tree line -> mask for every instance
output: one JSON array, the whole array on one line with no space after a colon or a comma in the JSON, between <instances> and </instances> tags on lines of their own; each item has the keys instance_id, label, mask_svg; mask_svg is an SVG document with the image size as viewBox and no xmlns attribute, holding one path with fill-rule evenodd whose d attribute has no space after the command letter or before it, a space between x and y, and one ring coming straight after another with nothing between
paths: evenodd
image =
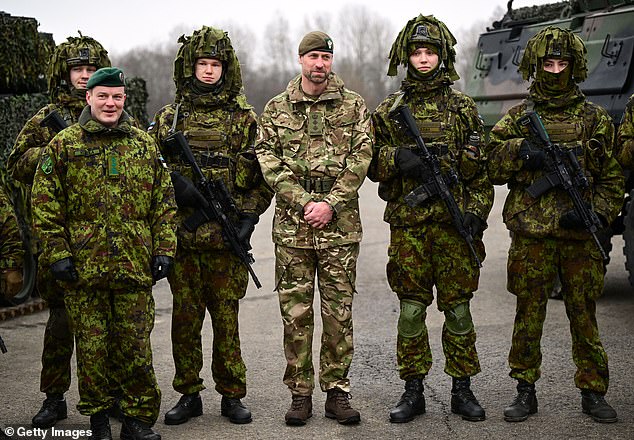
<instances>
[{"instance_id":1,"label":"tree line","mask_svg":"<svg viewBox=\"0 0 634 440\"><path fill-rule=\"evenodd\" d=\"M387 77L389 51L398 32L405 23L395 24L362 4L343 7L338 16L326 13L318 17L310 16L305 17L298 32L293 32L290 21L281 13L265 25L262 35L256 35L253 30L235 21L206 24L228 32L241 65L245 92L250 103L259 114L269 99L283 91L289 80L300 72L297 53L297 47L302 36L310 30L322 30L332 37L335 45L333 69L343 80L347 87L363 96L369 109L373 110L388 94L397 90L403 77ZM128 77L139 76L146 80L149 98L147 111L151 118L159 109L173 101L175 90L173 78L173 62L179 46L177 40L180 35L190 35L195 29L180 24L169 32L167 41L147 47L137 47L120 54L110 53L114 64L123 69ZM468 29L451 29L458 41L456 67L461 77L465 75L474 58L479 33L483 32L491 20L473 23ZM498 17L504 14L499 7L491 17ZM460 89L462 85L462 79L455 86Z\"/></svg>"}]
</instances>

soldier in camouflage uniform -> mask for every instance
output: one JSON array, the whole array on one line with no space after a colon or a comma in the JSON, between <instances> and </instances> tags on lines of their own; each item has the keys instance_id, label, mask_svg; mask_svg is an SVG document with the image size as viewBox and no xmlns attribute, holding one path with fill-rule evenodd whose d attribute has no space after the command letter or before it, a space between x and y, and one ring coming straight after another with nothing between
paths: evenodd
<instances>
[{"instance_id":1,"label":"soldier in camouflage uniform","mask_svg":"<svg viewBox=\"0 0 634 440\"><path fill-rule=\"evenodd\" d=\"M158 111L148 131L157 140L172 170L192 179L193 174L188 164L182 161L179 152L169 150L162 141L175 130L182 131L207 179L212 180L220 179L228 189L241 215L237 227L241 239L249 239L260 216L270 204L272 192L264 182L255 155L256 116L243 93L240 65L227 33L215 28L205 26L188 37L180 37L181 46L174 63L174 79L178 90L175 102ZM221 394L221 414L234 423L242 424L251 422L251 412L240 400L246 396L246 368L241 355L238 323L239 301L247 292L248 272L245 266L224 241L220 224L216 221L205 223L192 233L183 226L183 221L195 212L194 207L178 206L178 247L174 271L168 277L173 295L172 330L172 344L175 366L174 389L183 395L178 402L165 416L165 424L180 424L202 414L202 402L199 392L205 388L200 374L203 364L201 333L206 311L210 313L213 331L212 363L211 368L216 391Z\"/></svg>"},{"instance_id":2,"label":"soldier in camouflage uniform","mask_svg":"<svg viewBox=\"0 0 634 440\"><path fill-rule=\"evenodd\" d=\"M451 187L452 194L464 216L464 225L473 235L476 252L482 261L485 254L482 235L493 200L493 188L487 179L485 163L479 147L483 127L473 100L450 87L459 77L454 69L456 40L444 24L432 16L420 15L408 22L399 34L391 49L388 75L396 75L399 64L406 68L407 73L399 91L387 97L373 115L375 142L373 159L368 176L379 183L379 196L388 202L383 219L390 224L391 239L388 251L387 277L391 288L399 296L400 312L397 329L397 356L400 378L405 381L405 392L390 414L390 421L398 423L408 422L425 411L423 380L431 368L432 358L425 321L427 308L432 302L434 285L437 292L437 306L445 315L442 337L446 373L452 377L451 410L466 420L475 421L485 420L485 413L470 389L470 377L481 371L475 345L476 335L469 308L469 302L478 286L479 269L466 242L453 225L444 201L438 195L413 208L406 203L405 196L428 179L430 171L413 149L413 140L388 116L391 110L402 103L409 106L429 150L438 157L442 172L454 171L458 182Z\"/></svg>"},{"instance_id":3,"label":"soldier in camouflage uniform","mask_svg":"<svg viewBox=\"0 0 634 440\"><path fill-rule=\"evenodd\" d=\"M624 113L618 130L616 146L615 150L619 153L617 158L622 167L627 170L634 170L634 95L632 95L629 100Z\"/></svg>"},{"instance_id":4,"label":"soldier in camouflage uniform","mask_svg":"<svg viewBox=\"0 0 634 440\"><path fill-rule=\"evenodd\" d=\"M0 299L4 299L9 301L21 290L23 281L22 274L22 268L24 253L20 232L18 226L18 222L12 204L3 187L0 186Z\"/></svg>"},{"instance_id":5,"label":"soldier in camouflage uniform","mask_svg":"<svg viewBox=\"0 0 634 440\"><path fill-rule=\"evenodd\" d=\"M150 335L154 322L154 303L151 290L153 283L167 275L176 249L176 238L173 223L176 208L169 174L154 140L144 132L132 126L124 109L125 93L123 74L118 68L101 68L87 82L87 106L82 112L77 123L59 133L44 149L35 175L32 192L32 207L34 227L42 243L41 266L49 269L64 291L64 300L76 339L80 402L77 406L81 414L89 415L94 439L112 439L107 413L115 401L109 386L109 377L118 379L121 394L119 404L124 415L121 433L121 439L160 440L160 436L149 428L157 418L160 405L160 393L153 370Z\"/></svg>"},{"instance_id":6,"label":"soldier in camouflage uniform","mask_svg":"<svg viewBox=\"0 0 634 440\"><path fill-rule=\"evenodd\" d=\"M58 131L48 126L42 126L41 122L49 115L57 113L67 125L76 123L86 103L86 84L90 77L98 68L111 66L106 50L95 39L85 36L69 38L55 48L48 66L48 86L51 103L38 111L25 125L19 134L7 161L7 166L14 179L30 187L41 152ZM39 265L38 270L37 289L42 298L46 300L49 310L49 316L44 336L40 390L47 396L40 410L33 418L32 422L34 427L47 428L53 426L58 420L67 418L67 408L64 393L69 389L71 380L71 370L70 365L74 343L63 301L64 289L53 281L49 268Z\"/></svg>"},{"instance_id":7,"label":"soldier in camouflage uniform","mask_svg":"<svg viewBox=\"0 0 634 440\"><path fill-rule=\"evenodd\" d=\"M325 417L336 418L342 425L360 422L360 414L349 405L350 382L347 376L353 353L352 301L355 290L356 265L362 233L358 203L358 190L365 178L371 157L370 119L363 99L357 94L345 88L341 79L331 71L334 44L326 33L316 31L306 34L299 46L299 61L303 72L290 81L285 91L269 101L261 116L257 147L258 158L266 181L277 194L273 230L276 257L275 278L284 328L284 344L287 366L283 380L292 393L292 404L284 419L288 425L304 425L312 413L312 395L314 387L314 369L312 360L314 277L317 272L323 327L320 357L319 381L322 391L327 392Z\"/></svg>"},{"instance_id":8,"label":"soldier in camouflage uniform","mask_svg":"<svg viewBox=\"0 0 634 440\"><path fill-rule=\"evenodd\" d=\"M580 191L586 202L606 226L614 220L622 203L623 180L621 168L612 154L614 130L610 117L604 109L587 101L577 84L587 78L586 49L582 40L571 31L549 26L529 40L519 67L525 81L534 78L526 100L512 108L493 128L487 149L489 177L494 184L507 184L510 190L504 206L503 219L511 234L507 271L507 287L516 297L516 313L511 349L509 355L510 376L518 381L516 398L504 411L505 421L516 422L525 420L538 409L534 383L540 378L541 354L540 344L548 299L556 274L560 274L563 296L572 336L572 353L577 370L574 380L582 395L582 410L599 422L613 422L617 420L616 411L603 399L608 389L608 359L600 341L596 318L596 300L603 292L604 268L601 254L573 207L570 197L561 187L555 187L538 197L532 197L526 189L551 170L544 170L545 151L531 142L527 128L517 122L530 110L538 113L553 143L575 155L589 183L589 188Z\"/></svg>"}]
</instances>

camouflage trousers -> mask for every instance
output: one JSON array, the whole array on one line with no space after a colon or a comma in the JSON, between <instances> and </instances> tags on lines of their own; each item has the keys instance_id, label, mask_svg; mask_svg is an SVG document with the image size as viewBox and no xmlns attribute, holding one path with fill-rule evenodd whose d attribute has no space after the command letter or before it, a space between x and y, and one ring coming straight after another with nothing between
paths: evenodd
<instances>
[{"instance_id":1,"label":"camouflage trousers","mask_svg":"<svg viewBox=\"0 0 634 440\"><path fill-rule=\"evenodd\" d=\"M326 391L336 387L348 393L350 385L347 375L353 356L353 337L352 304L355 288L356 266L359 250L359 243L355 243L323 249L312 249L294 248L276 245L276 284L284 330L284 347L287 364L283 380L293 395L311 395L314 388L314 368L312 358L312 344L314 328L314 316L313 307L315 274L317 275L323 331L321 339L319 378L321 390Z\"/></svg>"},{"instance_id":2,"label":"camouflage trousers","mask_svg":"<svg viewBox=\"0 0 634 440\"><path fill-rule=\"evenodd\" d=\"M213 251L199 252L184 250L178 247L174 269L168 277L173 295L172 330L171 334L173 355L175 366L174 389L183 394L190 394L206 389L199 374L203 366L202 338L201 334L206 310L209 311L213 332L212 355L211 369L216 391L222 395L232 398L243 398L246 394L246 367L241 355L238 321L239 299L245 296L248 283L248 273L242 262L231 251Z\"/></svg>"},{"instance_id":3,"label":"camouflage trousers","mask_svg":"<svg viewBox=\"0 0 634 440\"><path fill-rule=\"evenodd\" d=\"M49 394L63 394L70 388L71 380L71 360L74 348L74 337L70 327L69 319L65 308L63 296L64 291L51 276L48 268L38 266L38 273L37 288L40 295L46 301L49 308L49 315L45 329L42 356L42 368L40 380L40 391Z\"/></svg>"},{"instance_id":4,"label":"camouflage trousers","mask_svg":"<svg viewBox=\"0 0 634 440\"><path fill-rule=\"evenodd\" d=\"M150 288L119 290L88 288L81 290L68 290L65 299L66 306L76 338L77 354L77 371L80 400L77 407L82 415L90 415L111 408L115 400L109 384L114 378L119 384L119 405L124 415L152 424L156 421L159 412L161 395L157 383L152 362L152 354L150 336L154 323L154 302Z\"/></svg>"},{"instance_id":5,"label":"camouflage trousers","mask_svg":"<svg viewBox=\"0 0 634 440\"><path fill-rule=\"evenodd\" d=\"M578 389L589 389L604 395L608 388L609 377L607 356L600 341L596 317L596 300L603 291L604 269L601 257L592 240L582 241L555 239L533 239L514 234L509 252L508 269L508 290L517 296L516 312L511 349L509 355L510 376L534 384L541 376L541 339L549 294L552 290L556 273L560 275L563 297L572 337L572 356L577 369L574 380Z\"/></svg>"},{"instance_id":6,"label":"camouflage trousers","mask_svg":"<svg viewBox=\"0 0 634 440\"><path fill-rule=\"evenodd\" d=\"M398 296L399 300L412 300L422 303L427 308L434 300L433 287L437 292L437 307L443 313L462 303L469 302L478 286L479 270L464 240L452 225L440 223L426 223L416 227L408 228L391 228L391 240L388 250L387 277L390 287ZM444 372L455 378L469 377L481 372L475 344L476 340L475 328L465 335L458 335L448 331L446 325L442 327L442 343L445 360ZM401 379L408 380L426 376L432 366L432 357L426 325L423 320L423 332L417 337L404 337L399 333L397 337L397 361ZM484 247L481 239L475 239L475 248L482 262L485 256Z\"/></svg>"}]
</instances>

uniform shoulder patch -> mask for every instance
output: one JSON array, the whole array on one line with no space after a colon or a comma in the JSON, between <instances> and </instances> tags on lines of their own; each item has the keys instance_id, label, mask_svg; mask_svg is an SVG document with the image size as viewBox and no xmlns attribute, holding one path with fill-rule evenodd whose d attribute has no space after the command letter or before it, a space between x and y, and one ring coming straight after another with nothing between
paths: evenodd
<instances>
[{"instance_id":1,"label":"uniform shoulder patch","mask_svg":"<svg viewBox=\"0 0 634 440\"><path fill-rule=\"evenodd\" d=\"M53 163L52 159L49 154L46 154L42 157L41 162L41 168L44 173L48 175L52 172L53 168Z\"/></svg>"}]
</instances>

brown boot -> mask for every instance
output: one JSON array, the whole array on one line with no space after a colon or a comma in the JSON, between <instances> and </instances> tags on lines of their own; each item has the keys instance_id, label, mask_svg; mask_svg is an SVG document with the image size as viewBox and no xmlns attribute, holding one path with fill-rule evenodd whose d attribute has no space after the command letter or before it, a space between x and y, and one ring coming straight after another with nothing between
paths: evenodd
<instances>
[{"instance_id":1,"label":"brown boot","mask_svg":"<svg viewBox=\"0 0 634 440\"><path fill-rule=\"evenodd\" d=\"M302 426L306 424L307 419L312 416L312 396L308 396L292 395L292 403L290 408L285 415L285 420L287 425L296 426Z\"/></svg>"},{"instance_id":2,"label":"brown boot","mask_svg":"<svg viewBox=\"0 0 634 440\"><path fill-rule=\"evenodd\" d=\"M327 399L325 405L325 416L329 418L336 419L341 424L347 425L348 424L355 424L360 422L360 413L351 407L349 401L350 397L348 393L338 388L334 388L327 391Z\"/></svg>"}]
</instances>

